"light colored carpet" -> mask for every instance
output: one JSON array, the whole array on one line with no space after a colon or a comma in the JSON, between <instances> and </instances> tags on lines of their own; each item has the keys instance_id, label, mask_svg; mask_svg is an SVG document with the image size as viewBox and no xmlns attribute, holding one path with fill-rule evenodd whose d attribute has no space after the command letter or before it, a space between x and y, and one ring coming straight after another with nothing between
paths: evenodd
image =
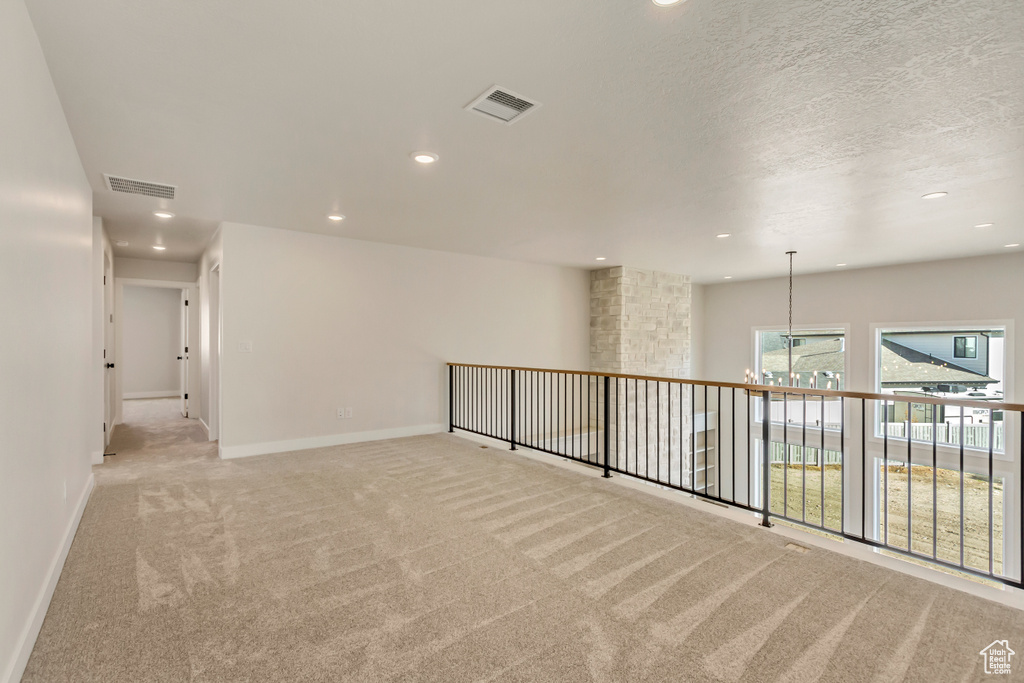
<instances>
[{"instance_id":1,"label":"light colored carpet","mask_svg":"<svg viewBox=\"0 0 1024 683\"><path fill-rule=\"evenodd\" d=\"M985 679L979 650L999 638L1024 653L1024 613L814 547L804 554L785 549L785 538L588 476L444 434L221 462L190 421L164 417L173 401L133 404L112 448L119 454L95 469L97 482L23 680L28 681L677 681L960 681ZM1024 662L1014 662L1015 680L1024 672Z\"/></svg>"}]
</instances>

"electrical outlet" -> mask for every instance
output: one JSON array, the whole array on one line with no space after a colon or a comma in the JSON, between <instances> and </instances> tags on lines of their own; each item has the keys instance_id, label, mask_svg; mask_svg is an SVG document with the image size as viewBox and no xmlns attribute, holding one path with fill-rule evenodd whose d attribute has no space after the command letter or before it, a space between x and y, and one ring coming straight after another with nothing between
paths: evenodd
<instances>
[{"instance_id":1,"label":"electrical outlet","mask_svg":"<svg viewBox=\"0 0 1024 683\"><path fill-rule=\"evenodd\" d=\"M350 420L353 416L353 408L349 407L345 409L345 418Z\"/></svg>"},{"instance_id":2,"label":"electrical outlet","mask_svg":"<svg viewBox=\"0 0 1024 683\"><path fill-rule=\"evenodd\" d=\"M344 419L345 417L345 409L343 408L338 408L337 411L337 418L340 419Z\"/></svg>"}]
</instances>

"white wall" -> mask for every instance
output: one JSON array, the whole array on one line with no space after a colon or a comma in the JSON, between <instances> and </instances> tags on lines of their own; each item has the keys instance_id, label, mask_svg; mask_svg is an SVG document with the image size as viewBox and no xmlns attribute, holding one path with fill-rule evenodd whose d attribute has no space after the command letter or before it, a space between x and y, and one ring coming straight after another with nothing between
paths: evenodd
<instances>
[{"instance_id":1,"label":"white wall","mask_svg":"<svg viewBox=\"0 0 1024 683\"><path fill-rule=\"evenodd\" d=\"M125 286L123 291L121 353L124 399L179 395L181 388L181 361L177 360L184 346L181 340L181 290L175 289L137 286Z\"/></svg>"},{"instance_id":2,"label":"white wall","mask_svg":"<svg viewBox=\"0 0 1024 683\"><path fill-rule=\"evenodd\" d=\"M219 370L216 356L219 352L218 330L220 317L218 303L219 293L214 287L212 269L220 266L223 259L223 242L220 229L217 230L203 254L198 265L198 276L200 295L200 357L201 361L200 384L201 407L200 418L204 425L211 430L210 439L218 439L217 426L213 424L219 405L219 399L215 394L214 381Z\"/></svg>"},{"instance_id":3,"label":"white wall","mask_svg":"<svg viewBox=\"0 0 1024 683\"><path fill-rule=\"evenodd\" d=\"M145 259L123 258L116 258L114 261L115 277L126 279L160 280L178 282L195 282L198 277L198 265L194 263L188 263Z\"/></svg>"},{"instance_id":4,"label":"white wall","mask_svg":"<svg viewBox=\"0 0 1024 683\"><path fill-rule=\"evenodd\" d=\"M227 457L357 439L436 430L447 426L446 361L587 369L589 353L589 272L519 263L252 226L222 225L223 253L222 455ZM338 420L338 407L353 407L353 419ZM240 342L252 342L252 353L239 352Z\"/></svg>"},{"instance_id":5,"label":"white wall","mask_svg":"<svg viewBox=\"0 0 1024 683\"><path fill-rule=\"evenodd\" d=\"M874 391L872 324L900 323L932 324L1008 321L1017 323L1009 335L1007 375L1014 378L1012 391L1019 394L1024 384L1024 255L1019 253L798 276L794 279L794 327L844 323L851 325L846 348L851 360L847 387L854 391ZM785 278L707 285L704 289L704 379L723 381L742 381L745 369L753 366L752 327L787 324L788 284Z\"/></svg>"},{"instance_id":6,"label":"white wall","mask_svg":"<svg viewBox=\"0 0 1024 683\"><path fill-rule=\"evenodd\" d=\"M0 337L0 566L0 683L18 679L23 671L92 484L90 454L103 427L96 421L97 379L93 323L94 309L92 196L35 33L22 1L0 2L0 132L0 286L3 292L4 333Z\"/></svg>"},{"instance_id":7,"label":"white wall","mask_svg":"<svg viewBox=\"0 0 1024 683\"><path fill-rule=\"evenodd\" d=\"M691 336L691 378L703 378L705 374L704 366L705 362L705 351L703 341L706 316L705 311L705 285L691 284L690 332Z\"/></svg>"}]
</instances>

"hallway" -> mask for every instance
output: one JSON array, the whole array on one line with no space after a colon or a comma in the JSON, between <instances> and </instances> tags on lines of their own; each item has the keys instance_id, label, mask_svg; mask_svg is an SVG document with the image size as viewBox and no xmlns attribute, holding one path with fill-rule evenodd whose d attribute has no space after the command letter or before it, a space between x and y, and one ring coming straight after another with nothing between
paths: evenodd
<instances>
[{"instance_id":1,"label":"hallway","mask_svg":"<svg viewBox=\"0 0 1024 683\"><path fill-rule=\"evenodd\" d=\"M96 489L90 499L23 681L131 681L462 680L543 681L706 680L959 681L983 679L980 650L993 641L1024 633L1024 613L815 547L802 554L787 548L785 538L601 480L588 470L567 470L445 434L373 442L227 461L167 399L132 403L111 447L118 453L96 468Z\"/></svg>"},{"instance_id":2,"label":"hallway","mask_svg":"<svg viewBox=\"0 0 1024 683\"><path fill-rule=\"evenodd\" d=\"M123 403L123 422L116 426L107 452L116 454L105 459L104 464L124 464L130 461L145 461L156 455L169 455L175 458L186 458L208 456L216 457L216 443L207 441L205 432L198 420L185 418L180 413L180 399L176 398L127 399ZM104 472L102 468L96 470L97 476Z\"/></svg>"}]
</instances>

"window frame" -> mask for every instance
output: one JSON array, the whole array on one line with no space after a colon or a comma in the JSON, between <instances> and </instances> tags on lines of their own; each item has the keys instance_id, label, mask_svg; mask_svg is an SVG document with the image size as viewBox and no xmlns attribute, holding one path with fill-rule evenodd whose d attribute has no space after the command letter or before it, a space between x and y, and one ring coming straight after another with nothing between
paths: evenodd
<instances>
[{"instance_id":1,"label":"window frame","mask_svg":"<svg viewBox=\"0 0 1024 683\"><path fill-rule=\"evenodd\" d=\"M962 358L966 360L977 359L977 349L978 335L953 335L953 359ZM957 341L961 339L965 340L963 346L964 354L957 354ZM969 350L967 340L973 340L971 345ZM973 351L973 355L968 355L968 350Z\"/></svg>"},{"instance_id":2,"label":"window frame","mask_svg":"<svg viewBox=\"0 0 1024 683\"><path fill-rule=\"evenodd\" d=\"M1002 329L1004 334L1003 353L1003 402L1013 402L1014 379L1014 321L1005 319L996 320L878 323L871 323L871 384L870 393L882 394L881 383L881 340L883 332L903 332L934 331L976 333L980 330L991 329ZM875 399L872 411L873 427L868 432L867 439L875 448L880 447L884 440L881 428L881 402ZM979 466L987 464L988 450L965 445L964 450L970 470L980 472ZM959 446L939 442L937 446L937 454L940 459L939 466L948 468L954 466L941 464L947 458L957 458L960 450ZM1016 429L1015 421L1004 421L1004 444L1016 444L1020 437ZM1001 451L994 451L994 461L1011 461L1013 448L1008 447Z\"/></svg>"},{"instance_id":3,"label":"window frame","mask_svg":"<svg viewBox=\"0 0 1024 683\"><path fill-rule=\"evenodd\" d=\"M843 345L844 363L843 377L847 379L847 388L844 390L849 391L849 381L851 377L851 358L849 342L851 330L850 323L838 323L834 324L818 324L794 326L793 331L794 339L799 335L827 332L842 331L844 341ZM788 334L789 330L788 325L779 325L775 326L752 326L752 357L750 366L758 379L762 378L761 371L761 332L778 332Z\"/></svg>"}]
</instances>

